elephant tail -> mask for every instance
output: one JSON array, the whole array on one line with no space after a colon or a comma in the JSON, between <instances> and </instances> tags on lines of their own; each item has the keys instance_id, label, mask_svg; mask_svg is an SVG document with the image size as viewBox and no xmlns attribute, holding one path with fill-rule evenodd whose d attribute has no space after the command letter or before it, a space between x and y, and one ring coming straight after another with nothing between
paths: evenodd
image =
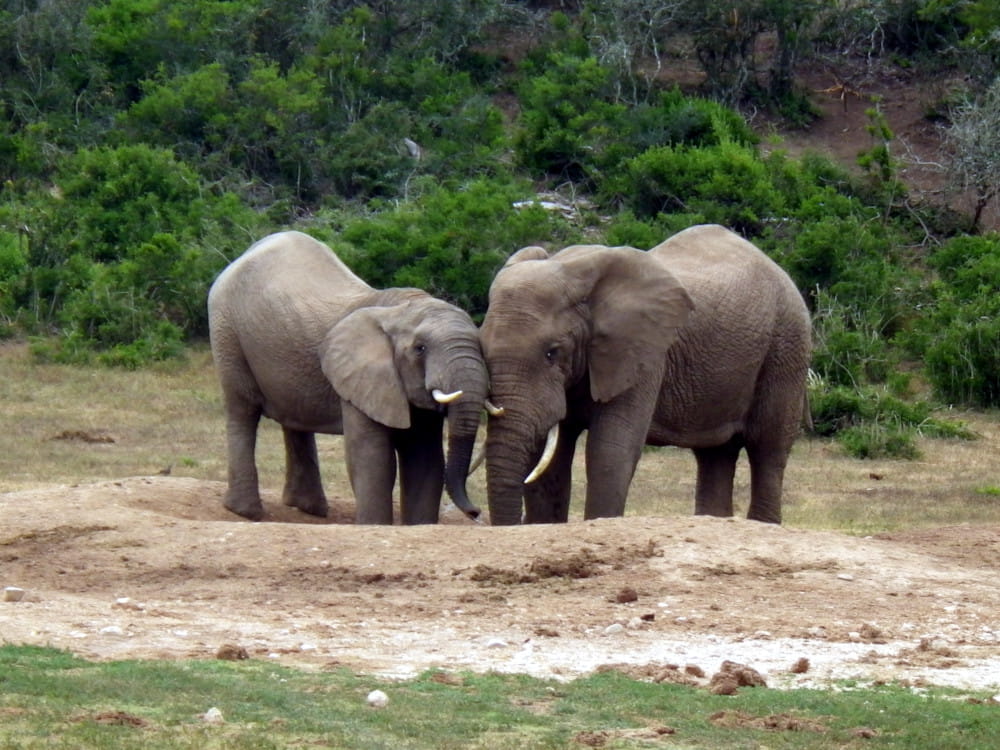
<instances>
[{"instance_id":1,"label":"elephant tail","mask_svg":"<svg viewBox=\"0 0 1000 750\"><path fill-rule=\"evenodd\" d=\"M814 430L814 425L811 413L811 408L809 400L809 394L808 389L803 389L803 401L801 425L804 431L808 434L812 434Z\"/></svg>"}]
</instances>

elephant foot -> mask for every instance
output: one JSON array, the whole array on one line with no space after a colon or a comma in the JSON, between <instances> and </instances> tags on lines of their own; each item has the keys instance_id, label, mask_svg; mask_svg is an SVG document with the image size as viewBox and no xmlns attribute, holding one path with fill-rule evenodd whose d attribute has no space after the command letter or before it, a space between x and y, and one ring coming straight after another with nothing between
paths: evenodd
<instances>
[{"instance_id":1,"label":"elephant foot","mask_svg":"<svg viewBox=\"0 0 1000 750\"><path fill-rule=\"evenodd\" d=\"M304 496L300 494L293 494L285 493L283 496L283 503L287 506L296 508L304 513L323 518L327 517L329 508L326 498L323 496Z\"/></svg>"},{"instance_id":2,"label":"elephant foot","mask_svg":"<svg viewBox=\"0 0 1000 750\"><path fill-rule=\"evenodd\" d=\"M264 516L264 512L262 504L259 498L253 499L249 499L232 495L227 493L223 503L225 508L238 515L252 521L258 521L262 520Z\"/></svg>"}]
</instances>

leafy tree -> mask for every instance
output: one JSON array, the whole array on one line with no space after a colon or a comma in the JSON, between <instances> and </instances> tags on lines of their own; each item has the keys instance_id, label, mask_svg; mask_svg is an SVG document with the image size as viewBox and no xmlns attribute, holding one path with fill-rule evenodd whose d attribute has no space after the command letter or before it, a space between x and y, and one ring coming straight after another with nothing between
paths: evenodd
<instances>
[{"instance_id":1,"label":"leafy tree","mask_svg":"<svg viewBox=\"0 0 1000 750\"><path fill-rule=\"evenodd\" d=\"M126 102L136 101L141 96L141 82L153 71L164 68L169 75L187 74L213 61L232 66L250 53L247 44L251 38L248 31L256 9L254 2L234 2L230 0L184 0L178 2L163 0L108 0L100 3L91 3L87 13L87 21L93 36L92 43L95 57L105 65L116 94Z\"/></svg>"},{"instance_id":2,"label":"leafy tree","mask_svg":"<svg viewBox=\"0 0 1000 750\"><path fill-rule=\"evenodd\" d=\"M761 87L756 57L756 42L763 33L772 32L776 35L777 47L770 69L767 96L773 101L783 101L792 94L792 74L798 58L808 47L808 31L822 5L818 0L736 0L723 4L691 0L685 0L679 14L680 28L691 35L698 59L706 75L705 86L710 95L730 105L735 105Z\"/></svg>"}]
</instances>

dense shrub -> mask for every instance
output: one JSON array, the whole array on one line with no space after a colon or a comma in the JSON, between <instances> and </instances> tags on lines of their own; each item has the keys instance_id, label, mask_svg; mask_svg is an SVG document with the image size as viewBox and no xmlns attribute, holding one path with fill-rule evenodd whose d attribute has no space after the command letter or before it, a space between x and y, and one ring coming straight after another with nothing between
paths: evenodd
<instances>
[{"instance_id":1,"label":"dense shrub","mask_svg":"<svg viewBox=\"0 0 1000 750\"><path fill-rule=\"evenodd\" d=\"M86 149L66 160L57 175L57 188L23 207L28 263L12 284L19 306L33 312L35 329L42 331L53 328L61 333L59 345L42 347L51 357L69 360L85 358L88 350L111 352L106 356L116 361L116 351L132 351L126 358L138 362L138 352L154 356L170 356L187 337L206 333L205 292L215 273L243 247L247 235L234 229L240 226L252 232L255 217L230 196L215 196L201 184L197 175L167 152L142 145L111 149Z\"/></svg>"},{"instance_id":2,"label":"dense shrub","mask_svg":"<svg viewBox=\"0 0 1000 750\"><path fill-rule=\"evenodd\" d=\"M339 254L366 281L376 287L411 286L422 288L465 309L476 317L485 313L489 285L494 274L510 253L525 245L551 242L556 245L567 244L572 232L564 220L537 205L515 208L514 204L532 198L526 187L482 179L455 190L440 188L432 189L412 202L367 218L350 220L339 235L330 239Z\"/></svg>"},{"instance_id":3,"label":"dense shrub","mask_svg":"<svg viewBox=\"0 0 1000 750\"><path fill-rule=\"evenodd\" d=\"M618 191L625 205L641 217L653 217L661 213L687 213L702 216L707 221L722 224L749 236L759 234L765 222L784 214L784 199L771 180L767 167L752 148L732 141L724 141L717 145L707 147L665 146L649 149L627 163L618 184Z\"/></svg>"},{"instance_id":4,"label":"dense shrub","mask_svg":"<svg viewBox=\"0 0 1000 750\"><path fill-rule=\"evenodd\" d=\"M619 138L615 124L624 120L626 106L611 101L610 73L593 58L554 52L540 72L528 75L517 91L522 108L520 129L514 143L519 162L530 169L555 175L562 179L581 181L588 178L594 166L594 156Z\"/></svg>"},{"instance_id":5,"label":"dense shrub","mask_svg":"<svg viewBox=\"0 0 1000 750\"><path fill-rule=\"evenodd\" d=\"M927 375L939 398L951 403L969 403L982 406L1000 406L1000 298L997 293L1000 288L1000 236L989 235L980 237L957 237L945 244L928 259L941 278L929 290L930 300L908 340L911 349L924 360Z\"/></svg>"},{"instance_id":6,"label":"dense shrub","mask_svg":"<svg viewBox=\"0 0 1000 750\"><path fill-rule=\"evenodd\" d=\"M888 393L885 389L869 387L853 388L842 386L830 386L821 379L817 379L810 388L809 397L814 433L826 437L835 437L848 453L857 458L895 458L910 459L920 457L916 442L917 436L975 439L975 435L961 423L934 418L932 407L925 402L907 402Z\"/></svg>"}]
</instances>

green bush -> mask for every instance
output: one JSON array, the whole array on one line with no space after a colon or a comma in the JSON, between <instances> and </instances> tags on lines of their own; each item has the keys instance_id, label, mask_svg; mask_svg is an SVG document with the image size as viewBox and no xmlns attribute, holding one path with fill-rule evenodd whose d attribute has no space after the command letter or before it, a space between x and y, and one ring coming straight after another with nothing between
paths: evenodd
<instances>
[{"instance_id":1,"label":"green bush","mask_svg":"<svg viewBox=\"0 0 1000 750\"><path fill-rule=\"evenodd\" d=\"M26 196L17 212L27 226L24 239L28 264L10 283L18 307L33 311L35 331L58 333L58 340L39 344L35 350L50 358L73 362L89 358L92 352L105 352L105 359L122 364L136 365L145 357L171 356L185 338L207 333L205 298L211 280L228 259L243 251L258 219L230 195L213 195L190 168L174 159L171 153L141 145L110 149L84 149L66 159L57 176L56 190Z\"/></svg>"},{"instance_id":2,"label":"green bush","mask_svg":"<svg viewBox=\"0 0 1000 750\"><path fill-rule=\"evenodd\" d=\"M525 245L569 239L570 230L564 220L536 205L516 209L512 204L532 197L527 187L480 178L459 189L436 188L408 203L371 217L349 220L341 234L331 240L346 262L363 278L374 287L415 286L447 299L477 317L485 312L489 286L496 271L510 253Z\"/></svg>"},{"instance_id":3,"label":"green bush","mask_svg":"<svg viewBox=\"0 0 1000 750\"><path fill-rule=\"evenodd\" d=\"M929 288L930 300L907 338L911 351L923 360L928 378L938 398L951 403L965 403L988 407L1000 405L1000 300L996 291L1000 288L1000 235L988 235L980 237L957 237L946 243L929 258L929 263L939 274L940 280Z\"/></svg>"},{"instance_id":4,"label":"green bush","mask_svg":"<svg viewBox=\"0 0 1000 750\"><path fill-rule=\"evenodd\" d=\"M934 418L932 405L922 401L910 402L889 394L884 388L865 387L857 388L838 385L831 386L821 379L817 379L809 388L809 398L814 434L824 437L834 437L850 455L859 458L897 458L912 459L920 456L915 441L917 436L944 438L975 439L976 435L960 423Z\"/></svg>"},{"instance_id":5,"label":"green bush","mask_svg":"<svg viewBox=\"0 0 1000 750\"><path fill-rule=\"evenodd\" d=\"M997 287L991 292L980 295L970 300L957 300L953 296L942 293L931 312L919 322L923 334L925 370L938 398L948 402L990 407L1000 406L1000 302L997 298Z\"/></svg>"},{"instance_id":6,"label":"green bush","mask_svg":"<svg viewBox=\"0 0 1000 750\"><path fill-rule=\"evenodd\" d=\"M885 425L877 423L867 423L846 429L837 434L838 442L850 456L860 459L872 459L887 458L911 460L918 459L921 455L916 445L914 431L894 425Z\"/></svg>"},{"instance_id":7,"label":"green bush","mask_svg":"<svg viewBox=\"0 0 1000 750\"><path fill-rule=\"evenodd\" d=\"M615 124L624 120L626 106L611 102L610 72L592 58L557 52L548 57L540 73L531 70L518 90L521 107L520 128L515 137L514 146L519 163L533 170L557 175L563 179L583 181L589 178L595 159L594 154L600 152L620 136Z\"/></svg>"},{"instance_id":8,"label":"green bush","mask_svg":"<svg viewBox=\"0 0 1000 750\"><path fill-rule=\"evenodd\" d=\"M617 183L624 204L639 217L653 217L660 213L688 213L703 216L706 221L725 225L747 236L754 236L760 233L765 222L784 215L784 199L771 180L767 167L750 147L729 140L709 147L665 146L650 149L626 163L623 173Z\"/></svg>"}]
</instances>

